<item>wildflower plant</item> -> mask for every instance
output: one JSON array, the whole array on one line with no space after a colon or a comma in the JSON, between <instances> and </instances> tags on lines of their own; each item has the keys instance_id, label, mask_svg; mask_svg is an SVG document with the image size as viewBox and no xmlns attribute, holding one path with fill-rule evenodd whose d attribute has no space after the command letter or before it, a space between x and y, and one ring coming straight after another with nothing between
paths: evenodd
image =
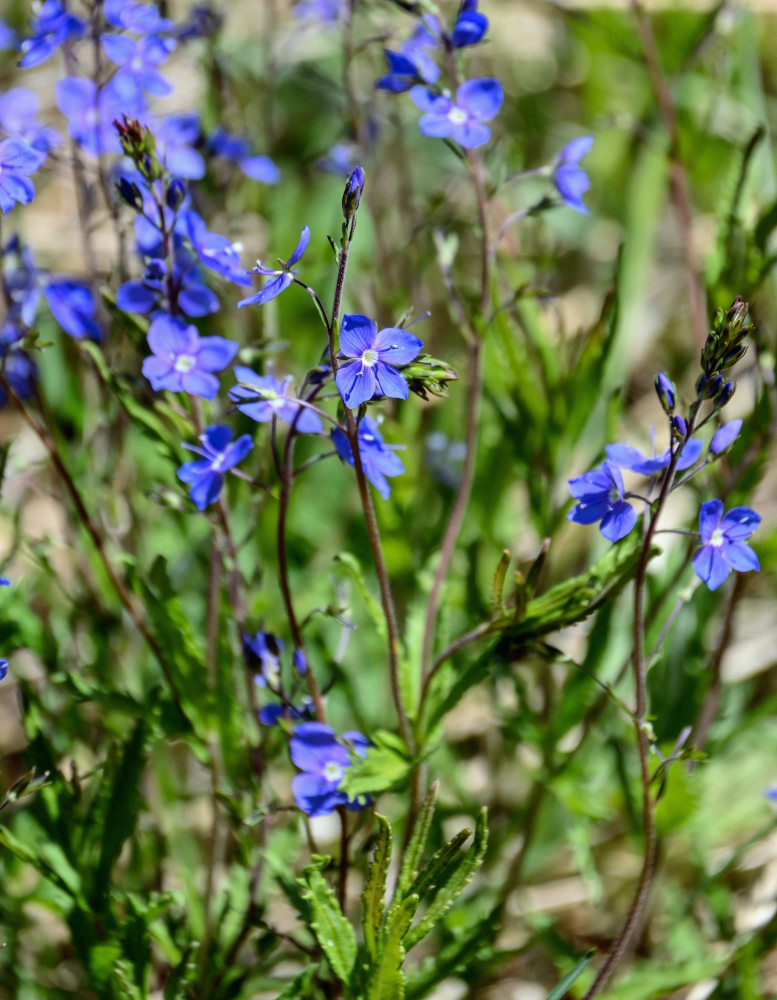
<instances>
[{"instance_id":1,"label":"wildflower plant","mask_svg":"<svg viewBox=\"0 0 777 1000\"><path fill-rule=\"evenodd\" d=\"M4 719L0 832L4 996L243 1000L414 1000L461 991L507 996L517 975L550 998L604 996L613 974L625 1000L709 988L748 996L769 977L772 936L742 918L738 857L755 865L773 824L773 667L737 650L774 596L774 512L768 486L774 422L773 208L755 178L766 128L735 140L733 122L715 134L715 172L684 160L709 109L695 94L722 86L705 62L717 21L699 27L692 89L668 85L652 24L641 8L600 21L634 35L610 53L586 14L553 23L557 49L530 60L513 50L509 4L304 1L273 10L255 38L234 9L107 0L45 1L0 30L6 92L0 94L0 574L0 708ZM625 113L609 82L625 58L637 61L655 99ZM720 229L703 262L693 221L697 209ZM574 898L543 904L543 883L574 887ZM669 198L672 238L653 246ZM748 807L722 810L721 787ZM736 185L721 182L724 145ZM196 66L202 87L175 83ZM774 94L758 93L747 106L770 107ZM628 117L633 135L607 132Z\"/></svg>"}]
</instances>

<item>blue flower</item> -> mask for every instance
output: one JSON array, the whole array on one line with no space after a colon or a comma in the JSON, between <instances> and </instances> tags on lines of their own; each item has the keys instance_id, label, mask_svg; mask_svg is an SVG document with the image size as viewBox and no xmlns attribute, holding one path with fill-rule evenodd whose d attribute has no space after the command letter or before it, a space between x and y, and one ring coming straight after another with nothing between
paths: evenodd
<instances>
[{"instance_id":1,"label":"blue flower","mask_svg":"<svg viewBox=\"0 0 777 1000\"><path fill-rule=\"evenodd\" d=\"M37 14L30 22L30 37L23 39L20 45L22 56L19 62L19 67L28 68L37 65L48 59L51 54L68 39L80 37L85 32L85 24L81 19L67 12L63 3L58 0L45 0L38 9Z\"/></svg>"},{"instance_id":2,"label":"blue flower","mask_svg":"<svg viewBox=\"0 0 777 1000\"><path fill-rule=\"evenodd\" d=\"M280 655L284 644L273 633L259 630L254 637L247 633L243 634L242 641L244 657L250 669L255 672L255 683L260 687L268 687L276 692L280 687L281 677Z\"/></svg>"},{"instance_id":3,"label":"blue flower","mask_svg":"<svg viewBox=\"0 0 777 1000\"><path fill-rule=\"evenodd\" d=\"M306 225L302 230L300 238L294 250L286 262L281 262L281 269L266 268L259 260L251 272L273 277L271 281L267 282L260 291L238 302L238 308L255 304L262 305L279 295L289 287L298 271L293 269L295 264L301 259L308 245L310 238L310 228Z\"/></svg>"},{"instance_id":4,"label":"blue flower","mask_svg":"<svg viewBox=\"0 0 777 1000\"><path fill-rule=\"evenodd\" d=\"M206 170L204 158L193 146L197 143L200 137L200 118L196 111L169 116L161 121L154 129L156 149L160 159L173 175L189 179L201 179L205 174Z\"/></svg>"},{"instance_id":5,"label":"blue flower","mask_svg":"<svg viewBox=\"0 0 777 1000\"><path fill-rule=\"evenodd\" d=\"M669 466L671 459L671 453L668 449L658 456L648 457L632 446L615 443L606 446L605 450L609 460L619 466L646 476L652 476L659 473ZM703 449L703 442L697 438L690 438L684 445L675 469L681 471L695 464L699 458Z\"/></svg>"},{"instance_id":6,"label":"blue flower","mask_svg":"<svg viewBox=\"0 0 777 1000\"><path fill-rule=\"evenodd\" d=\"M81 281L64 278L56 278L49 281L43 291L54 318L68 334L76 339L88 339L99 342L102 338L102 331L96 320L97 305L93 292L87 284Z\"/></svg>"},{"instance_id":7,"label":"blue flower","mask_svg":"<svg viewBox=\"0 0 777 1000\"><path fill-rule=\"evenodd\" d=\"M213 155L235 162L248 177L265 184L276 184L280 178L280 170L269 157L260 155L253 155L248 142L244 139L230 134L219 128L208 140L208 149Z\"/></svg>"},{"instance_id":8,"label":"blue flower","mask_svg":"<svg viewBox=\"0 0 777 1000\"><path fill-rule=\"evenodd\" d=\"M436 53L440 49L442 34L438 21L433 15L426 13L419 22L412 36L401 47L399 52L384 50L389 72L375 82L375 87L394 93L404 92L417 84L433 84L438 80L440 72L429 51Z\"/></svg>"},{"instance_id":9,"label":"blue flower","mask_svg":"<svg viewBox=\"0 0 777 1000\"><path fill-rule=\"evenodd\" d=\"M351 173L348 178L342 199L342 207L345 218L350 219L357 210L364 185L364 172L362 167L357 165Z\"/></svg>"},{"instance_id":10,"label":"blue flower","mask_svg":"<svg viewBox=\"0 0 777 1000\"><path fill-rule=\"evenodd\" d=\"M182 391L209 399L214 397L219 387L218 379L211 373L225 368L233 359L238 349L238 344L218 336L199 337L195 326L187 326L179 320L164 315L158 317L152 322L147 339L154 356L145 359L142 368L143 373L149 380L154 390Z\"/></svg>"},{"instance_id":11,"label":"blue flower","mask_svg":"<svg viewBox=\"0 0 777 1000\"><path fill-rule=\"evenodd\" d=\"M114 27L131 31L138 34L169 30L173 25L169 19L161 16L156 5L133 2L126 0L105 0L104 11L106 21Z\"/></svg>"},{"instance_id":12,"label":"blue flower","mask_svg":"<svg viewBox=\"0 0 777 1000\"><path fill-rule=\"evenodd\" d=\"M292 784L293 794L299 808L312 817L330 814L341 804L353 809L361 808L361 802L353 802L339 789L346 771L351 766L353 753L364 758L369 741L359 732L347 732L338 740L330 726L320 722L305 722L296 728L290 742L290 752L293 763L303 772L295 777Z\"/></svg>"},{"instance_id":13,"label":"blue flower","mask_svg":"<svg viewBox=\"0 0 777 1000\"><path fill-rule=\"evenodd\" d=\"M377 394L402 399L407 399L409 391L406 379L393 365L407 365L417 356L424 344L418 337L401 328L385 328L378 332L376 324L366 316L358 314L348 314L343 317L340 338L340 351L348 360L339 367L336 377L336 385L346 405L353 410Z\"/></svg>"},{"instance_id":14,"label":"blue flower","mask_svg":"<svg viewBox=\"0 0 777 1000\"><path fill-rule=\"evenodd\" d=\"M123 116L136 117L144 111L136 88L132 83L117 75L100 90L91 79L75 77L67 77L58 81L56 88L56 98L59 109L68 119L68 132L79 144L86 153L95 156L101 153L121 153L121 146L113 122Z\"/></svg>"},{"instance_id":15,"label":"blue flower","mask_svg":"<svg viewBox=\"0 0 777 1000\"><path fill-rule=\"evenodd\" d=\"M419 119L419 127L424 135L441 138L452 138L465 148L475 148L484 144L490 139L490 129L482 122L491 120L498 112L503 100L502 87L496 79L483 78L464 82L458 87L455 102L449 97L435 94L423 87L413 87L410 93L413 100L422 111L427 112Z\"/></svg>"},{"instance_id":16,"label":"blue flower","mask_svg":"<svg viewBox=\"0 0 777 1000\"><path fill-rule=\"evenodd\" d=\"M28 175L37 171L45 159L45 154L37 150L27 143L18 138L5 138L0 143L0 209L5 215L17 203L26 204L32 201L34 194L34 186Z\"/></svg>"},{"instance_id":17,"label":"blue flower","mask_svg":"<svg viewBox=\"0 0 777 1000\"><path fill-rule=\"evenodd\" d=\"M579 165L579 161L591 150L594 140L592 136L584 136L577 139L565 146L556 158L552 176L552 180L562 199L570 207L579 212L588 213L588 208L581 199L590 186L589 178Z\"/></svg>"},{"instance_id":18,"label":"blue flower","mask_svg":"<svg viewBox=\"0 0 777 1000\"><path fill-rule=\"evenodd\" d=\"M152 257L147 263L143 279L126 281L117 289L116 304L123 312L145 314L157 309L168 311L170 307L168 300L167 263L163 258ZM202 282L200 270L194 264L194 259L180 247L177 240L174 251L173 286L176 291L176 301L182 312L193 318L201 317L217 311L220 304L215 293Z\"/></svg>"},{"instance_id":19,"label":"blue flower","mask_svg":"<svg viewBox=\"0 0 777 1000\"><path fill-rule=\"evenodd\" d=\"M741 572L760 569L758 558L750 546L744 542L758 527L762 517L749 508L743 506L732 508L725 516L723 502L717 499L702 504L699 516L700 539L702 544L693 557L693 568L702 581L706 583L710 590L715 590L727 577L732 569Z\"/></svg>"},{"instance_id":20,"label":"blue flower","mask_svg":"<svg viewBox=\"0 0 777 1000\"><path fill-rule=\"evenodd\" d=\"M311 699L307 699L299 706L295 706L289 703L284 704L274 703L263 706L258 713L259 722L266 726L276 725L281 718L296 719L314 719L314 706Z\"/></svg>"},{"instance_id":21,"label":"blue flower","mask_svg":"<svg viewBox=\"0 0 777 1000\"><path fill-rule=\"evenodd\" d=\"M204 457L182 465L178 471L178 477L184 482L190 484L190 496L198 510L203 510L218 499L223 483L223 474L244 459L254 446L251 437L248 433L231 442L232 432L228 427L221 425L212 425L205 430L200 439L203 447L185 444L184 447Z\"/></svg>"},{"instance_id":22,"label":"blue flower","mask_svg":"<svg viewBox=\"0 0 777 1000\"><path fill-rule=\"evenodd\" d=\"M209 232L203 219L195 211L187 211L186 216L186 227L192 246L200 261L204 266L236 284L250 285L250 278L240 263L239 251L240 247L219 234Z\"/></svg>"},{"instance_id":23,"label":"blue flower","mask_svg":"<svg viewBox=\"0 0 777 1000\"><path fill-rule=\"evenodd\" d=\"M61 138L54 129L43 126L37 121L38 105L38 96L27 88L15 87L0 96L0 127L10 135L23 140L41 153L47 153L61 143Z\"/></svg>"},{"instance_id":24,"label":"blue flower","mask_svg":"<svg viewBox=\"0 0 777 1000\"><path fill-rule=\"evenodd\" d=\"M34 394L38 376L36 364L26 351L16 348L9 348L4 344L0 343L0 357L3 363L3 373L6 380L15 395L20 399L27 399ZM0 389L0 410L7 404L7 396L4 390Z\"/></svg>"},{"instance_id":25,"label":"blue flower","mask_svg":"<svg viewBox=\"0 0 777 1000\"><path fill-rule=\"evenodd\" d=\"M630 532L636 523L638 517L637 513L624 498L624 483L619 469L612 461L604 461L599 467L581 476L569 480L570 493L578 502L571 512L567 515L567 519L581 524L590 524L601 520L600 533L611 542L618 541Z\"/></svg>"},{"instance_id":26,"label":"blue flower","mask_svg":"<svg viewBox=\"0 0 777 1000\"><path fill-rule=\"evenodd\" d=\"M359 451L365 476L386 500L390 494L390 486L385 478L402 474L405 470L400 458L384 444L376 423L372 418L365 416L360 422L358 428ZM350 465L354 465L353 453L347 436L338 429L332 431L332 440L339 457Z\"/></svg>"},{"instance_id":27,"label":"blue flower","mask_svg":"<svg viewBox=\"0 0 777 1000\"><path fill-rule=\"evenodd\" d=\"M738 436L743 423L742 419L736 419L726 423L719 428L711 440L709 448L710 453L714 455L720 454L734 442Z\"/></svg>"},{"instance_id":28,"label":"blue flower","mask_svg":"<svg viewBox=\"0 0 777 1000\"><path fill-rule=\"evenodd\" d=\"M4 680L7 674L9 665L7 660L3 659L0 659L0 681Z\"/></svg>"},{"instance_id":29,"label":"blue flower","mask_svg":"<svg viewBox=\"0 0 777 1000\"><path fill-rule=\"evenodd\" d=\"M235 376L241 384L230 390L230 399L238 403L238 409L252 419L261 422L266 422L274 416L288 423L292 423L296 420L296 431L302 433L321 433L322 425L320 417L312 410L301 406L290 393L292 381L290 377L282 382L270 375L261 376L246 366L235 366L234 370Z\"/></svg>"},{"instance_id":30,"label":"blue flower","mask_svg":"<svg viewBox=\"0 0 777 1000\"><path fill-rule=\"evenodd\" d=\"M108 34L102 36L102 43L105 53L111 61L120 67L119 74L133 86L142 99L142 92L146 91L155 96L166 96L172 92L173 87L162 75L157 68L165 62L177 44L174 39L157 34L150 34L135 41L123 35Z\"/></svg>"}]
</instances>

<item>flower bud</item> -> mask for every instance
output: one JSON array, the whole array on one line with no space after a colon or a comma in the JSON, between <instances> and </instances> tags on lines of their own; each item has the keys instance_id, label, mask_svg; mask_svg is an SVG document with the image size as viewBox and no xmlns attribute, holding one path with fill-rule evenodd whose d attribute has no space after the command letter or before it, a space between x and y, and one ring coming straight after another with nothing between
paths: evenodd
<instances>
[{"instance_id":1,"label":"flower bud","mask_svg":"<svg viewBox=\"0 0 777 1000\"><path fill-rule=\"evenodd\" d=\"M119 195L126 204L137 211L142 211L143 207L143 201L141 192L137 184L122 174L116 186Z\"/></svg>"},{"instance_id":2,"label":"flower bud","mask_svg":"<svg viewBox=\"0 0 777 1000\"><path fill-rule=\"evenodd\" d=\"M364 172L361 166L356 166L351 173L348 179L342 199L342 206L345 219L349 221L353 216L357 210L364 185Z\"/></svg>"},{"instance_id":3,"label":"flower bud","mask_svg":"<svg viewBox=\"0 0 777 1000\"><path fill-rule=\"evenodd\" d=\"M735 382L727 382L722 388L718 396L717 403L718 407L722 408L724 406L729 402L734 393L736 386Z\"/></svg>"},{"instance_id":4,"label":"flower bud","mask_svg":"<svg viewBox=\"0 0 777 1000\"><path fill-rule=\"evenodd\" d=\"M707 381L703 393L704 398L713 399L723 387L723 377L719 372Z\"/></svg>"},{"instance_id":5,"label":"flower bud","mask_svg":"<svg viewBox=\"0 0 777 1000\"><path fill-rule=\"evenodd\" d=\"M685 419L678 415L672 416L671 425L672 435L681 440L685 440L687 436L687 425Z\"/></svg>"},{"instance_id":6,"label":"flower bud","mask_svg":"<svg viewBox=\"0 0 777 1000\"><path fill-rule=\"evenodd\" d=\"M660 372L655 376L654 384L660 402L665 412L669 414L674 410L676 403L676 390L673 382L664 373Z\"/></svg>"},{"instance_id":7,"label":"flower bud","mask_svg":"<svg viewBox=\"0 0 777 1000\"><path fill-rule=\"evenodd\" d=\"M707 377L703 372L698 378L695 384L695 388L697 395L697 397L701 397L707 384Z\"/></svg>"},{"instance_id":8,"label":"flower bud","mask_svg":"<svg viewBox=\"0 0 777 1000\"><path fill-rule=\"evenodd\" d=\"M178 178L174 178L170 183L167 189L166 196L166 201L167 205L172 211L176 211L182 205L186 195L186 187L183 181Z\"/></svg>"},{"instance_id":9,"label":"flower bud","mask_svg":"<svg viewBox=\"0 0 777 1000\"><path fill-rule=\"evenodd\" d=\"M307 660L304 651L298 648L294 651L292 660L294 668L300 676L304 676L307 672L308 668Z\"/></svg>"}]
</instances>

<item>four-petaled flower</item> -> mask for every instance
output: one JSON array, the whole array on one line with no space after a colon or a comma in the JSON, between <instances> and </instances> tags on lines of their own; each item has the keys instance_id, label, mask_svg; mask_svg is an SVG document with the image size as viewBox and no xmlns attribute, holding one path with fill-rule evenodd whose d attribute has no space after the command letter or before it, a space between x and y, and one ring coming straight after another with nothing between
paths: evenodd
<instances>
[{"instance_id":1,"label":"four-petaled flower","mask_svg":"<svg viewBox=\"0 0 777 1000\"><path fill-rule=\"evenodd\" d=\"M315 411L301 405L290 393L292 380L289 376L282 382L270 375L261 376L246 366L235 366L234 373L240 384L229 391L230 398L238 404L238 409L254 420L264 423L275 416L288 423L293 423L296 419L296 431L302 433L320 433L322 429L321 419Z\"/></svg>"},{"instance_id":2,"label":"four-petaled flower","mask_svg":"<svg viewBox=\"0 0 777 1000\"><path fill-rule=\"evenodd\" d=\"M449 97L441 94L437 95L422 86L413 87L409 93L416 105L426 113L419 119L419 127L424 135L441 138L452 138L465 148L476 148L490 140L490 129L482 123L490 120L499 112L503 99L503 91L499 82L491 77L463 82L457 89L455 102Z\"/></svg>"},{"instance_id":3,"label":"four-petaled flower","mask_svg":"<svg viewBox=\"0 0 777 1000\"><path fill-rule=\"evenodd\" d=\"M339 790L346 771L351 765L352 753L364 757L369 741L359 732L347 732L338 740L330 726L320 722L306 722L296 728L290 742L290 752L293 763L303 772L295 777L292 784L293 794L299 808L312 817L328 815L342 804L354 810L363 807L361 802L350 801L345 793Z\"/></svg>"},{"instance_id":4,"label":"four-petaled flower","mask_svg":"<svg viewBox=\"0 0 777 1000\"><path fill-rule=\"evenodd\" d=\"M340 338L340 350L348 360L339 367L336 377L336 384L345 404L353 410L377 394L402 399L407 399L409 391L406 379L393 365L408 365L418 354L424 345L418 337L401 328L385 328L378 332L376 324L365 315L349 314L343 317Z\"/></svg>"},{"instance_id":5,"label":"four-petaled flower","mask_svg":"<svg viewBox=\"0 0 777 1000\"><path fill-rule=\"evenodd\" d=\"M299 262L305 251L310 239L310 228L306 225L302 230L300 238L294 250L286 262L278 261L281 265L280 269L274 269L263 266L259 260L252 272L272 277L259 292L238 302L239 308L249 305L256 304L261 305L274 298L289 287L298 271L293 269L295 264Z\"/></svg>"},{"instance_id":6,"label":"four-petaled flower","mask_svg":"<svg viewBox=\"0 0 777 1000\"><path fill-rule=\"evenodd\" d=\"M147 339L154 356L146 358L142 367L143 374L148 378L154 390L182 391L210 399L214 397L219 387L218 379L211 373L225 368L232 360L238 349L237 343L218 336L200 337L195 327L186 325L174 318L164 315L158 317L152 322Z\"/></svg>"},{"instance_id":7,"label":"four-petaled flower","mask_svg":"<svg viewBox=\"0 0 777 1000\"><path fill-rule=\"evenodd\" d=\"M201 436L201 446L185 444L184 447L202 456L200 459L186 463L179 468L178 477L184 482L190 484L190 496L198 510L203 510L218 499L223 483L225 472L243 460L253 447L253 443L250 434L245 434L233 442L231 429L222 425L212 425L207 428Z\"/></svg>"},{"instance_id":8,"label":"four-petaled flower","mask_svg":"<svg viewBox=\"0 0 777 1000\"><path fill-rule=\"evenodd\" d=\"M570 492L578 502L571 512L567 515L567 519L582 524L590 524L601 520L600 533L611 542L618 541L631 531L637 520L637 513L624 498L624 483L619 469L612 461L605 461L597 468L569 481Z\"/></svg>"},{"instance_id":9,"label":"four-petaled flower","mask_svg":"<svg viewBox=\"0 0 777 1000\"><path fill-rule=\"evenodd\" d=\"M581 198L590 186L590 180L584 171L579 165L579 161L591 150L594 140L592 136L585 136L574 140L562 149L556 158L552 174L552 180L562 199L568 206L579 212L587 213L588 209Z\"/></svg>"},{"instance_id":10,"label":"four-petaled flower","mask_svg":"<svg viewBox=\"0 0 777 1000\"><path fill-rule=\"evenodd\" d=\"M34 186L27 176L39 169L47 155L18 138L5 138L0 143L0 210L6 215L16 202L23 204L31 202L34 196Z\"/></svg>"},{"instance_id":11,"label":"four-petaled flower","mask_svg":"<svg viewBox=\"0 0 777 1000\"><path fill-rule=\"evenodd\" d=\"M405 468L398 456L384 444L376 423L372 418L366 416L360 421L358 429L359 452L365 476L385 500L390 494L390 488L386 478L402 474ZM332 433L332 440L338 455L342 460L353 466L354 459L350 441L341 430L335 429Z\"/></svg>"},{"instance_id":12,"label":"four-petaled flower","mask_svg":"<svg viewBox=\"0 0 777 1000\"><path fill-rule=\"evenodd\" d=\"M760 569L758 558L750 546L744 542L756 529L761 520L760 516L750 508L742 506L733 508L724 515L724 505L722 501L715 499L701 505L699 522L701 546L693 555L693 569L710 590L715 590L727 577L732 569L741 572Z\"/></svg>"}]
</instances>

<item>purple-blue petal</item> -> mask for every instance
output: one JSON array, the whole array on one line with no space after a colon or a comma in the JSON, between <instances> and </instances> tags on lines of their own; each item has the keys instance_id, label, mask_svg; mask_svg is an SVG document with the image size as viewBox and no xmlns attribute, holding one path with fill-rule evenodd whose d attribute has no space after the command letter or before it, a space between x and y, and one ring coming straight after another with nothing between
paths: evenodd
<instances>
[{"instance_id":1,"label":"purple-blue petal","mask_svg":"<svg viewBox=\"0 0 777 1000\"><path fill-rule=\"evenodd\" d=\"M365 351L372 349L375 345L377 336L376 324L367 316L359 314L346 314L343 318L340 335L340 350L346 357L355 358L361 357Z\"/></svg>"},{"instance_id":2,"label":"purple-blue petal","mask_svg":"<svg viewBox=\"0 0 777 1000\"><path fill-rule=\"evenodd\" d=\"M458 88L455 103L480 121L487 121L493 118L499 111L503 101L503 91L500 82L493 78L483 78L463 82Z\"/></svg>"},{"instance_id":3,"label":"purple-blue petal","mask_svg":"<svg viewBox=\"0 0 777 1000\"><path fill-rule=\"evenodd\" d=\"M743 423L742 419L736 419L728 422L719 428L713 437L709 449L711 454L716 455L723 451L732 444L739 434Z\"/></svg>"},{"instance_id":4,"label":"purple-blue petal","mask_svg":"<svg viewBox=\"0 0 777 1000\"><path fill-rule=\"evenodd\" d=\"M723 502L715 498L714 500L703 503L700 510L699 517L700 538L705 545L710 539L715 530L718 528L724 508Z\"/></svg>"},{"instance_id":5,"label":"purple-blue petal","mask_svg":"<svg viewBox=\"0 0 777 1000\"><path fill-rule=\"evenodd\" d=\"M310 237L310 228L306 224L301 233L300 238L294 250L288 259L287 264L289 268L293 267L302 257L309 243Z\"/></svg>"}]
</instances>

